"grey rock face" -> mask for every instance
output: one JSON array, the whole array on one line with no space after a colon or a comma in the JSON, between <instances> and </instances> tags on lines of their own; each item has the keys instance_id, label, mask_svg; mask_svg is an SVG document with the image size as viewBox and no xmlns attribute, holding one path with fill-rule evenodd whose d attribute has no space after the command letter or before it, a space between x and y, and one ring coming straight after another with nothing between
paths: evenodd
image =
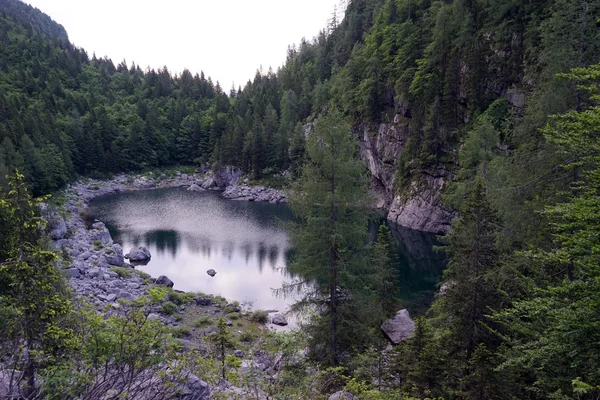
<instances>
[{"instance_id":1,"label":"grey rock face","mask_svg":"<svg viewBox=\"0 0 600 400\"><path fill-rule=\"evenodd\" d=\"M130 251L125 257L126 258L133 262L142 262L147 261L151 259L151 255L148 249L144 246L141 246L136 249L135 248Z\"/></svg>"},{"instance_id":2,"label":"grey rock face","mask_svg":"<svg viewBox=\"0 0 600 400\"><path fill-rule=\"evenodd\" d=\"M415 326L406 309L404 309L399 311L394 317L386 321L381 325L381 329L393 344L398 344L412 336Z\"/></svg>"},{"instance_id":3,"label":"grey rock face","mask_svg":"<svg viewBox=\"0 0 600 400\"><path fill-rule=\"evenodd\" d=\"M155 284L162 285L171 288L175 285L174 284L167 276L161 275L163 276L160 276L156 279Z\"/></svg>"},{"instance_id":4,"label":"grey rock face","mask_svg":"<svg viewBox=\"0 0 600 400\"><path fill-rule=\"evenodd\" d=\"M235 167L228 166L220 169L215 172L214 177L214 181L216 185L221 189L225 189L226 187L236 185L239 179L243 175L243 171Z\"/></svg>"},{"instance_id":5,"label":"grey rock face","mask_svg":"<svg viewBox=\"0 0 600 400\"><path fill-rule=\"evenodd\" d=\"M207 274L212 277L214 277L216 275L216 271L213 269L209 269L208 271L207 269Z\"/></svg>"},{"instance_id":6,"label":"grey rock face","mask_svg":"<svg viewBox=\"0 0 600 400\"><path fill-rule=\"evenodd\" d=\"M286 318L281 314L276 314L272 317L271 321L273 324L281 326L285 326L288 325L288 322Z\"/></svg>"},{"instance_id":7,"label":"grey rock face","mask_svg":"<svg viewBox=\"0 0 600 400\"><path fill-rule=\"evenodd\" d=\"M378 200L377 207L389 209L388 219L392 222L405 227L421 231L444 234L450 232L450 222L456 215L444 205L441 196L447 180L452 179L451 174L442 169L431 175L424 173L415 180L400 196L396 196L396 161L408 140L411 117L410 105L400 99L396 105L397 113L393 122L374 125L363 125L358 127L359 147L361 158L371 173L376 196Z\"/></svg>"},{"instance_id":8,"label":"grey rock face","mask_svg":"<svg viewBox=\"0 0 600 400\"><path fill-rule=\"evenodd\" d=\"M391 204L388 216L388 220L398 224L412 229L439 234L446 234L450 232L451 226L451 220L455 217L455 213L446 208L441 199L442 194L446 183L445 173L442 170L438 176L427 176L424 183L418 185L413 183L412 194L409 196L396 196Z\"/></svg>"}]
</instances>

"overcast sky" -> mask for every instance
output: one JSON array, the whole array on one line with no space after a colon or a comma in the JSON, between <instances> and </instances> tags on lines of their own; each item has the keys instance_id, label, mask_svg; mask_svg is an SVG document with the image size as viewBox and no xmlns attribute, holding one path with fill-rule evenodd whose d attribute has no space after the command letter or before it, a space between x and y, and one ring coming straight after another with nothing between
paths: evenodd
<instances>
[{"instance_id":1,"label":"overcast sky","mask_svg":"<svg viewBox=\"0 0 600 400\"><path fill-rule=\"evenodd\" d=\"M219 80L226 93L231 88L232 82L243 87L261 65L266 72L271 65L275 71L284 62L288 44L299 43L302 36L311 39L325 26L339 0L109 0L24 0L39 9L64 26L72 43L85 49L90 56L95 52L97 57L109 56L116 65L125 58L129 66L133 60L143 69L149 66L155 69L166 65L172 73L180 73L186 67L193 73L203 71L215 81Z\"/></svg>"}]
</instances>

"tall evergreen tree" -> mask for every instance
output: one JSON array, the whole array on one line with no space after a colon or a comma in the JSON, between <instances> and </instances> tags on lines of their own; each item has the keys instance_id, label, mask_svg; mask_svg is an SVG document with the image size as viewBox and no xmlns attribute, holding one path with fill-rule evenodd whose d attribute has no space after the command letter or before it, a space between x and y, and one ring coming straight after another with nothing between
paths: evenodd
<instances>
[{"instance_id":1,"label":"tall evergreen tree","mask_svg":"<svg viewBox=\"0 0 600 400\"><path fill-rule=\"evenodd\" d=\"M292 233L292 241L295 247L295 253L290 266L290 271L303 277L309 289L295 306L317 305L322 308L320 315L314 318L311 328L313 349L317 343L328 343L321 355L333 365L340 363L340 353L351 349L360 335L361 315L356 304L361 297L360 276L365 273L367 240L366 235L367 219L364 202L367 197L367 183L364 166L356 155L356 142L351 133L350 125L339 111L331 110L318 120L307 142L307 155L308 159L289 202L299 222Z\"/></svg>"}]
</instances>

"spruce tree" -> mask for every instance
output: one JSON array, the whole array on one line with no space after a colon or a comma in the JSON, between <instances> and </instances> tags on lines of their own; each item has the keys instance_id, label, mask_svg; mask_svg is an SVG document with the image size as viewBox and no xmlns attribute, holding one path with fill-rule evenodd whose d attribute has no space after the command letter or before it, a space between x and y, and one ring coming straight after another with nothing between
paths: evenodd
<instances>
[{"instance_id":1,"label":"spruce tree","mask_svg":"<svg viewBox=\"0 0 600 400\"><path fill-rule=\"evenodd\" d=\"M447 238L450 261L444 276L447 288L435 304L434 309L438 316L438 322L442 328L445 342L449 353L449 363L445 369L449 372L447 385L454 388L466 399L486 399L493 398L488 389L495 383L475 379L483 373L489 374L490 362L480 363L482 356L496 350L500 340L494 331L495 326L489 315L495 309L499 309L503 303L496 281L500 265L497 244L498 220L487 199L483 182L478 178L475 186L460 212L460 217L453 223L453 231ZM472 385L474 381L483 386ZM479 367L486 367L485 372Z\"/></svg>"},{"instance_id":2,"label":"spruce tree","mask_svg":"<svg viewBox=\"0 0 600 400\"><path fill-rule=\"evenodd\" d=\"M295 247L295 253L289 268L291 272L302 277L303 281L287 287L289 289L304 287L303 298L295 307L300 308L307 305L316 305L321 313L312 320L311 329L313 350L322 346L324 350L319 352L331 364L338 365L340 353L353 347L365 331L359 328L365 320L365 307L359 304L364 289L361 279L365 272L367 239L366 235L367 219L364 202L367 197L367 181L364 167L356 153L356 142L351 133L350 125L339 111L331 110L325 115L320 117L308 139L307 146L308 158L290 200L291 207L298 221L292 233L292 241Z\"/></svg>"}]
</instances>

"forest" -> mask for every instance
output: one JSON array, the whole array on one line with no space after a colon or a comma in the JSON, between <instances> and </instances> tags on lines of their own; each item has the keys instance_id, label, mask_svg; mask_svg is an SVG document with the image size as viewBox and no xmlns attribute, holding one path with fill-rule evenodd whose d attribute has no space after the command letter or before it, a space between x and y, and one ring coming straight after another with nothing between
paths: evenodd
<instances>
[{"instance_id":1,"label":"forest","mask_svg":"<svg viewBox=\"0 0 600 400\"><path fill-rule=\"evenodd\" d=\"M259 71L244 87L225 89L202 73L171 73L166 66L156 70L92 55L70 43L65 29L38 10L16 0L0 2L0 186L5 189L0 200L0 310L9 322L11 307L24 300L15 288L33 278L27 263L44 266L36 274L48 276L57 296L46 299L53 315L67 315L60 279L48 267L53 257L43 246L33 198L56 192L74 179L182 165L211 167L236 166L256 180L289 171L297 191L290 202L300 222L292 234L298 251L290 267L317 280L319 293L308 293L299 307L318 301L326 309L307 332L314 362L330 367L330 372L351 377L345 389L364 399L597 399L600 395L600 148L600 0L350 0L342 20L333 17L317 37L289 46L283 67ZM366 216L354 210L366 207L370 179L358 155L358 134L366 129L374 136L380 123L403 125L409 137L394 165L394 195L407 196L438 170L449 171L442 201L458 215L449 234L441 238L448 260L440 291L427 314L416 319L414 336L384 353L378 325L395 312L394 288L372 282L387 282L394 275L389 233L382 228L376 243L364 250ZM25 310L31 320L49 318L45 310ZM59 329L48 347L66 345ZM339 151L330 155L319 146L324 143ZM21 335L15 326L4 324L12 335ZM360 309L351 298L369 305ZM42 323L34 329L56 329ZM331 201L331 207L310 207Z\"/></svg>"}]
</instances>

